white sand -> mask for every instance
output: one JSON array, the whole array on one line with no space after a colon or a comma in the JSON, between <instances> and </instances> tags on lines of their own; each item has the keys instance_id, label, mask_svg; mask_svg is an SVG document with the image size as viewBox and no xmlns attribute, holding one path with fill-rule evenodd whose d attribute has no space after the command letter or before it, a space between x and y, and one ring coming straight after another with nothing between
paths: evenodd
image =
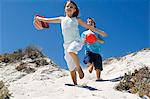
<instances>
[{"instance_id":1,"label":"white sand","mask_svg":"<svg viewBox=\"0 0 150 99\"><path fill-rule=\"evenodd\" d=\"M2 68L0 68L0 78L3 79L9 83L9 89L13 94L11 95L13 95L12 99L85 99L83 98L90 99L141 99L138 95L125 92L121 92L114 90L114 86L120 82L113 82L107 81L99 82L95 82L96 75L94 70L92 74L89 74L84 68L85 76L83 80L78 79L78 84L82 85L86 85L97 90L92 91L87 88L74 87L70 86L65 86L65 83L72 83L70 76L69 71L63 70L59 71L56 67L53 72L49 72L50 69L52 69L50 65L40 68L34 73L29 74L18 72L14 70L14 65L10 65ZM137 69L145 65L150 67L150 51L148 50L144 50L142 51L137 53L135 56L129 55L122 57L119 61L115 61L110 64L104 66L104 69L102 73L102 78L105 79L113 79L121 76L125 74L124 73L130 71L128 70L134 71L132 70Z\"/></svg>"}]
</instances>

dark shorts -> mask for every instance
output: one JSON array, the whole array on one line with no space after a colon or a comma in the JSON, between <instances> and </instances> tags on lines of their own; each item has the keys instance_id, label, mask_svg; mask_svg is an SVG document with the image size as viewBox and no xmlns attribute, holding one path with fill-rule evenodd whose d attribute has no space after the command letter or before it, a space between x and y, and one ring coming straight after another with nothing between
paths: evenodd
<instances>
[{"instance_id":1,"label":"dark shorts","mask_svg":"<svg viewBox=\"0 0 150 99\"><path fill-rule=\"evenodd\" d=\"M100 54L95 53L88 51L87 50L86 55L84 58L84 61L83 61L85 64L90 63L92 64L92 62L95 68L96 69L94 70L99 69L102 71L103 70L102 63L102 58Z\"/></svg>"}]
</instances>

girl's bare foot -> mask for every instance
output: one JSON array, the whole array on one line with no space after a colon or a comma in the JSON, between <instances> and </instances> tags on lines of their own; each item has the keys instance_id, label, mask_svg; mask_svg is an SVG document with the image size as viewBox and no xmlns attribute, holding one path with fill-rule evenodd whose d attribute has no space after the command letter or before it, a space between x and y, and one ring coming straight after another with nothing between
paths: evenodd
<instances>
[{"instance_id":1,"label":"girl's bare foot","mask_svg":"<svg viewBox=\"0 0 150 99\"><path fill-rule=\"evenodd\" d=\"M99 79L94 80L96 81L103 81L103 79L99 78Z\"/></svg>"},{"instance_id":2,"label":"girl's bare foot","mask_svg":"<svg viewBox=\"0 0 150 99\"><path fill-rule=\"evenodd\" d=\"M76 75L76 71L74 70L75 71L70 71L71 77L74 84L75 85L77 85L77 80Z\"/></svg>"},{"instance_id":3,"label":"girl's bare foot","mask_svg":"<svg viewBox=\"0 0 150 99\"><path fill-rule=\"evenodd\" d=\"M77 68L77 69L80 79L83 79L84 77L84 73L81 67Z\"/></svg>"}]
</instances>

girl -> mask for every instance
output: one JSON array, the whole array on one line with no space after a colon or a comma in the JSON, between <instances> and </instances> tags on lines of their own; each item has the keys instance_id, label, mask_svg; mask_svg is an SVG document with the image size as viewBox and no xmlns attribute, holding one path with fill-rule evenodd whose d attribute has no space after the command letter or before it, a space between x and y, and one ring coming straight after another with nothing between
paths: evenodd
<instances>
[{"instance_id":1,"label":"girl","mask_svg":"<svg viewBox=\"0 0 150 99\"><path fill-rule=\"evenodd\" d=\"M95 28L85 23L79 18L78 19L79 10L77 6L74 1L68 0L70 1L67 1L64 7L65 15L64 17L48 18L35 17L35 21L36 19L43 22L54 23L61 23L61 27L64 40L64 51L65 55L64 57L67 63L68 67L69 68L73 83L76 85L77 85L76 73L76 69L78 73L81 80L84 76L84 74L81 67L80 68L80 63L79 59L77 55L77 52L81 49L79 48L74 48L70 47L71 44L75 42L81 42L80 37L78 26L78 24L97 33L101 34L102 36L106 36L106 34L102 31Z\"/></svg>"}]
</instances>

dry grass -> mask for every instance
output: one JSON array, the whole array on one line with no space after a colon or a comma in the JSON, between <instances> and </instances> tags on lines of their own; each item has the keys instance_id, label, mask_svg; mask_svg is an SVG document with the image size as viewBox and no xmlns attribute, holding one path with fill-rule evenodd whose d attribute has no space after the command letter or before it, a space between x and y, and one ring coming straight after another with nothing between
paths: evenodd
<instances>
[{"instance_id":1,"label":"dry grass","mask_svg":"<svg viewBox=\"0 0 150 99\"><path fill-rule=\"evenodd\" d=\"M135 70L134 73L130 73L130 71L127 75L126 73L123 78L117 86L115 86L116 89L120 91L127 91L134 94L139 94L140 97L147 96L150 98L150 70L149 68L145 66L145 67L142 68L138 70Z\"/></svg>"},{"instance_id":2,"label":"dry grass","mask_svg":"<svg viewBox=\"0 0 150 99\"><path fill-rule=\"evenodd\" d=\"M19 50L12 52L14 53L9 53L8 55L8 53L1 55L0 56L0 62L7 63L17 62L27 58L34 59L42 57L45 57L42 53L40 49L34 46L30 46L25 49L17 49Z\"/></svg>"},{"instance_id":3,"label":"dry grass","mask_svg":"<svg viewBox=\"0 0 150 99\"><path fill-rule=\"evenodd\" d=\"M10 93L9 95L9 90L8 89L5 85L3 81L0 81L0 99L10 99L8 98L12 95Z\"/></svg>"}]
</instances>

